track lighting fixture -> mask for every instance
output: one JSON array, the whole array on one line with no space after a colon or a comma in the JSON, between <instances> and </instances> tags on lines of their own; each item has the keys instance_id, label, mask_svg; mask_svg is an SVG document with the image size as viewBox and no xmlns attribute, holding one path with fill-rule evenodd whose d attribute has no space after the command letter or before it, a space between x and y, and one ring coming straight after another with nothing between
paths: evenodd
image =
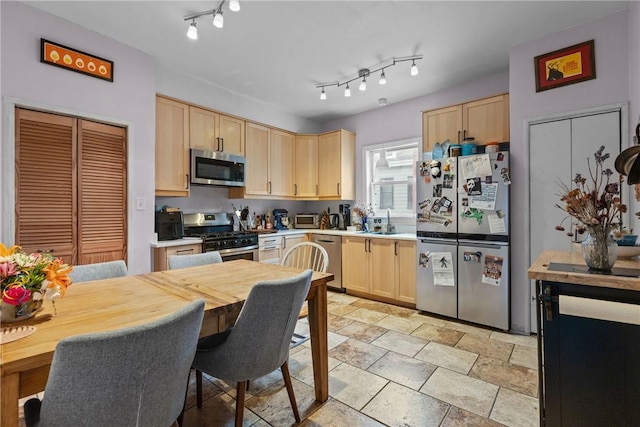
<instances>
[{"instance_id":1,"label":"track lighting fixture","mask_svg":"<svg viewBox=\"0 0 640 427\"><path fill-rule=\"evenodd\" d=\"M185 21L191 21L186 35L191 39L196 40L197 38L197 34L196 19L204 16L213 15L213 25L217 28L223 28L224 26L223 6L227 0L222 0L217 8L183 17ZM231 0L229 3L229 10L236 12L240 10L240 2L237 0Z\"/></svg>"},{"instance_id":2,"label":"track lighting fixture","mask_svg":"<svg viewBox=\"0 0 640 427\"><path fill-rule=\"evenodd\" d=\"M415 62L418 60L423 59L423 55L415 55L413 56L392 58L381 63L381 65L377 67L359 69L357 76L331 82L316 84L316 88L321 88L320 100L325 100L326 98L325 87L335 86L338 87L345 85L344 97L351 97L351 91L348 83L361 79L362 80L359 86L360 91L365 91L367 86L366 83L366 79L373 73L381 71L379 82L380 85L384 85L388 82L385 73L385 69L394 66L399 63L408 61L412 61L410 72L411 76L416 76L418 73L418 68Z\"/></svg>"},{"instance_id":3,"label":"track lighting fixture","mask_svg":"<svg viewBox=\"0 0 640 427\"><path fill-rule=\"evenodd\" d=\"M386 80L386 76L384 70L383 68L380 76L379 83L381 85L385 85L387 81Z\"/></svg>"},{"instance_id":4,"label":"track lighting fixture","mask_svg":"<svg viewBox=\"0 0 640 427\"><path fill-rule=\"evenodd\" d=\"M419 71L417 65L415 64L415 60L414 60L411 67L410 72L411 76L415 76L418 75Z\"/></svg>"},{"instance_id":5,"label":"track lighting fixture","mask_svg":"<svg viewBox=\"0 0 640 427\"><path fill-rule=\"evenodd\" d=\"M197 28L196 23L194 18L193 20L189 27L187 34L188 37L193 40L197 40L198 36L197 33Z\"/></svg>"}]
</instances>

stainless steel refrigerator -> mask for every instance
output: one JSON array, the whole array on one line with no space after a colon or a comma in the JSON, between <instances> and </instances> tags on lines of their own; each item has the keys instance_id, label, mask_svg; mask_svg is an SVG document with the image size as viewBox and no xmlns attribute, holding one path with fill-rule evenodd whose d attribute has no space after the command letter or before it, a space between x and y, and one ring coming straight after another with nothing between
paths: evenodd
<instances>
[{"instance_id":1,"label":"stainless steel refrigerator","mask_svg":"<svg viewBox=\"0 0 640 427\"><path fill-rule=\"evenodd\" d=\"M439 167L431 162L417 162L417 309L505 330L509 330L509 199L510 177L508 152L499 152L441 159Z\"/></svg>"}]
</instances>

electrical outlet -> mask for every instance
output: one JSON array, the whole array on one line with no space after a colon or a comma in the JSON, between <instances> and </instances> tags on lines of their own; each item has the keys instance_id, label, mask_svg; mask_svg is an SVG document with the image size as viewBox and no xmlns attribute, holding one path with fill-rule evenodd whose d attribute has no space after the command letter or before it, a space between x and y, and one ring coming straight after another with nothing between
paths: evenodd
<instances>
[{"instance_id":1,"label":"electrical outlet","mask_svg":"<svg viewBox=\"0 0 640 427\"><path fill-rule=\"evenodd\" d=\"M136 197L136 210L141 211L146 210L146 201L144 197Z\"/></svg>"}]
</instances>

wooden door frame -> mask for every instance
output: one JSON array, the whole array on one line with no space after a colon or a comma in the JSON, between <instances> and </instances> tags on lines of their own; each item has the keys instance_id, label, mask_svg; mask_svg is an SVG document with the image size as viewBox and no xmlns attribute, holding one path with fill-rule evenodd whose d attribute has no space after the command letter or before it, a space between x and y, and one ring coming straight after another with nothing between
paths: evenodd
<instances>
[{"instance_id":1,"label":"wooden door frame","mask_svg":"<svg viewBox=\"0 0 640 427\"><path fill-rule=\"evenodd\" d=\"M134 176L132 147L134 142L133 137L135 130L133 122L106 116L94 114L79 110L12 97L3 97L3 123L2 142L0 146L0 154L2 165L2 176L0 184L2 195L0 202L0 211L4 217L0 229L0 241L6 245L15 245L16 220L15 215L15 115L16 108L24 108L47 113L65 115L122 127L126 127L127 159L127 249L125 262L129 265L130 251L128 247L133 240L132 227L134 210L135 206L131 201L135 200L131 178Z\"/></svg>"},{"instance_id":2,"label":"wooden door frame","mask_svg":"<svg viewBox=\"0 0 640 427\"><path fill-rule=\"evenodd\" d=\"M580 118L581 117L620 111L621 117L621 149L628 147L630 142L629 131L629 107L628 102L623 103L611 104L573 111L553 114L524 119L524 124L523 128L524 134L524 153L527 159L526 164L522 165L526 168L520 176L525 176L526 194L530 195L530 165L528 160L530 157L530 126L555 121ZM524 208L525 215L524 220L526 231L525 255L524 259L529 260L529 266L531 263L530 238L531 233L530 208L530 197L527 197ZM532 320L536 313L531 310L531 299L522 302L524 306L519 307L524 313L528 313L529 327L525 327L524 333L528 334L535 331L535 322ZM630 201L633 196L631 188L627 185L628 189L627 200ZM528 292L531 298L535 298L535 292L532 293ZM526 279L528 287L530 287L530 280ZM520 273L512 271L512 276ZM526 270L524 273L526 277Z\"/></svg>"}]
</instances>

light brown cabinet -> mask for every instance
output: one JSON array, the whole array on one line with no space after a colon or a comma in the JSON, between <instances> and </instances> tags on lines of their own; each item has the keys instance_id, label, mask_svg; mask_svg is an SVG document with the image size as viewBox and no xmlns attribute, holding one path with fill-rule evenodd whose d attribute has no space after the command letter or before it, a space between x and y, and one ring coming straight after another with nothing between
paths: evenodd
<instances>
[{"instance_id":1,"label":"light brown cabinet","mask_svg":"<svg viewBox=\"0 0 640 427\"><path fill-rule=\"evenodd\" d=\"M431 151L437 141L441 143L448 139L452 143L462 143L465 137L473 137L478 145L483 145L489 142L504 142L509 140L509 94L504 94L439 109L423 112L423 151Z\"/></svg>"},{"instance_id":2,"label":"light brown cabinet","mask_svg":"<svg viewBox=\"0 0 640 427\"><path fill-rule=\"evenodd\" d=\"M296 135L295 150L295 186L294 193L296 197L303 198L316 198L318 194L318 135Z\"/></svg>"},{"instance_id":3,"label":"light brown cabinet","mask_svg":"<svg viewBox=\"0 0 640 427\"><path fill-rule=\"evenodd\" d=\"M156 96L156 133L155 166L156 196L189 196L189 105L158 96Z\"/></svg>"},{"instance_id":4,"label":"light brown cabinet","mask_svg":"<svg viewBox=\"0 0 640 427\"><path fill-rule=\"evenodd\" d=\"M202 244L198 243L190 244L166 247L158 247L154 248L154 258L153 271L163 271L168 269L168 260L169 256L178 255L188 255L197 254L202 252Z\"/></svg>"},{"instance_id":5,"label":"light brown cabinet","mask_svg":"<svg viewBox=\"0 0 640 427\"><path fill-rule=\"evenodd\" d=\"M190 124L189 128L190 148L194 148L209 151L219 151L234 155L244 156L245 148L245 123L243 120L220 114L213 111L192 106L189 106L189 116Z\"/></svg>"},{"instance_id":6,"label":"light brown cabinet","mask_svg":"<svg viewBox=\"0 0 640 427\"><path fill-rule=\"evenodd\" d=\"M281 251L282 247L282 240L283 236L280 236L274 233L274 234L259 235L259 262L273 264L280 264L280 260L282 255Z\"/></svg>"},{"instance_id":7,"label":"light brown cabinet","mask_svg":"<svg viewBox=\"0 0 640 427\"><path fill-rule=\"evenodd\" d=\"M349 291L354 291L359 295L387 302L400 302L410 305L415 305L416 272L416 242L408 241L378 238L343 236L342 243L343 286Z\"/></svg>"},{"instance_id":8,"label":"light brown cabinet","mask_svg":"<svg viewBox=\"0 0 640 427\"><path fill-rule=\"evenodd\" d=\"M15 192L16 244L22 247L26 253L47 252L73 265L127 259L127 146L126 129L119 127L71 117L20 109L16 109ZM55 172L43 180L41 175L44 165L55 165Z\"/></svg>"},{"instance_id":9,"label":"light brown cabinet","mask_svg":"<svg viewBox=\"0 0 640 427\"><path fill-rule=\"evenodd\" d=\"M322 199L330 199L351 200L355 199L355 134L345 130L338 130L318 135L318 197Z\"/></svg>"},{"instance_id":10,"label":"light brown cabinet","mask_svg":"<svg viewBox=\"0 0 640 427\"><path fill-rule=\"evenodd\" d=\"M275 129L270 129L269 162L269 195L291 197L295 196L295 134Z\"/></svg>"}]
</instances>

